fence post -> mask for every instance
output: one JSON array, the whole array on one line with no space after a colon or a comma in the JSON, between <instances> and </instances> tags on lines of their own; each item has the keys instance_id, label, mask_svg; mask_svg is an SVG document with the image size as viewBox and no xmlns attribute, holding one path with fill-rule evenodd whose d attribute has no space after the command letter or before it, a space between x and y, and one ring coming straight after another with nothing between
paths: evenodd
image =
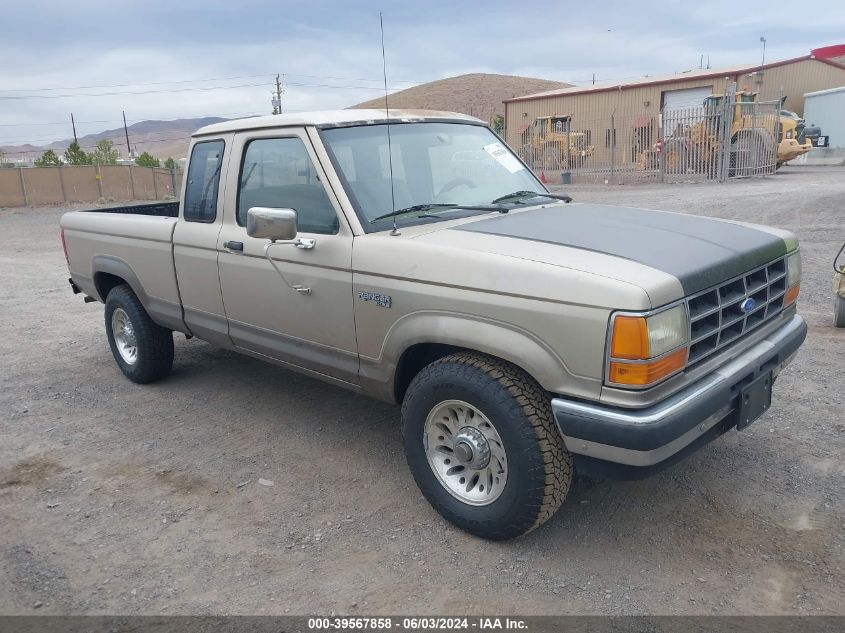
<instances>
[{"instance_id":1,"label":"fence post","mask_svg":"<svg viewBox=\"0 0 845 633\"><path fill-rule=\"evenodd\" d=\"M17 168L19 175L22 194L23 196L24 206L28 206L28 196L24 177L23 176L23 168Z\"/></svg>"},{"instance_id":2,"label":"fence post","mask_svg":"<svg viewBox=\"0 0 845 633\"><path fill-rule=\"evenodd\" d=\"M610 182L613 183L615 182L615 151L616 145L615 122L615 113L611 115L610 123L611 121L610 136L611 162Z\"/></svg>"},{"instance_id":3,"label":"fence post","mask_svg":"<svg viewBox=\"0 0 845 633\"><path fill-rule=\"evenodd\" d=\"M178 197L176 191L176 169L177 168L173 167L170 170L171 174L172 194L174 197Z\"/></svg>"},{"instance_id":4,"label":"fence post","mask_svg":"<svg viewBox=\"0 0 845 633\"><path fill-rule=\"evenodd\" d=\"M658 141L660 144L660 151L658 154L658 159L659 179L661 183L665 183L665 165L664 161L665 149L665 144L663 122L663 111L661 110L658 114Z\"/></svg>"},{"instance_id":5,"label":"fence post","mask_svg":"<svg viewBox=\"0 0 845 633\"><path fill-rule=\"evenodd\" d=\"M136 199L135 187L134 183L133 170L132 164L128 166L130 183L131 195L131 199L134 200Z\"/></svg>"},{"instance_id":6,"label":"fence post","mask_svg":"<svg viewBox=\"0 0 845 633\"><path fill-rule=\"evenodd\" d=\"M158 197L157 182L155 167L151 168L150 167L153 179L154 199L158 201L159 195Z\"/></svg>"},{"instance_id":7,"label":"fence post","mask_svg":"<svg viewBox=\"0 0 845 633\"><path fill-rule=\"evenodd\" d=\"M100 169L100 164L96 162L95 167L95 177L97 184L99 197L100 199L104 198L103 193L102 181L102 177Z\"/></svg>"},{"instance_id":8,"label":"fence post","mask_svg":"<svg viewBox=\"0 0 845 633\"><path fill-rule=\"evenodd\" d=\"M59 165L58 169L59 171L60 188L62 194L63 202L67 203L67 198L64 179L63 174L63 165Z\"/></svg>"},{"instance_id":9,"label":"fence post","mask_svg":"<svg viewBox=\"0 0 845 633\"><path fill-rule=\"evenodd\" d=\"M718 111L718 133L719 146L718 169L718 182L724 182L729 178L730 158L731 154L730 147L730 135L729 131L731 127L732 111L731 96L736 84L734 83L726 86L724 98L723 98Z\"/></svg>"}]
</instances>

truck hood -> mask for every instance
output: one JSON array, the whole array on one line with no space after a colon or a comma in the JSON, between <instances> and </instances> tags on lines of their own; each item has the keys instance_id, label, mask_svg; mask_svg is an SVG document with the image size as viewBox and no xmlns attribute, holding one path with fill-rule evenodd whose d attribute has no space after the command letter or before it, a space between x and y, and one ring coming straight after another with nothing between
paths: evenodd
<instances>
[{"instance_id":1,"label":"truck hood","mask_svg":"<svg viewBox=\"0 0 845 633\"><path fill-rule=\"evenodd\" d=\"M675 278L681 285L684 295L694 294L781 257L798 246L791 233L765 227L678 213L596 204L569 204L548 206L466 222L449 228L444 232L461 231L511 238L525 242L525 252L531 252L534 260L543 249L532 248L528 243L556 245L608 255L637 263Z\"/></svg>"}]
</instances>

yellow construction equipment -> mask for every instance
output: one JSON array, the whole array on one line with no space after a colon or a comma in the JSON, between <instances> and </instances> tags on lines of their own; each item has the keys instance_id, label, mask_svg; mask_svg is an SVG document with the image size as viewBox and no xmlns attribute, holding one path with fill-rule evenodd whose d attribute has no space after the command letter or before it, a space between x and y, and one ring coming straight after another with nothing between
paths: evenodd
<instances>
[{"instance_id":1,"label":"yellow construction equipment","mask_svg":"<svg viewBox=\"0 0 845 633\"><path fill-rule=\"evenodd\" d=\"M588 132L571 130L571 115L552 115L538 118L522 132L522 141L521 156L530 166L541 165L547 169L572 169L584 166L587 160L594 152L594 146L589 143L590 139Z\"/></svg>"},{"instance_id":2,"label":"yellow construction equipment","mask_svg":"<svg viewBox=\"0 0 845 633\"><path fill-rule=\"evenodd\" d=\"M767 160L773 160L776 168L813 149L812 140L803 135L804 123L797 115L778 109L777 114L761 112L757 104L758 93L746 90L736 92L736 100L731 114L730 143L730 174L752 173L763 168ZM665 170L670 173L714 169L718 153L721 148L720 137L725 95L713 94L704 99L704 116L701 121L682 130L670 131L662 145ZM656 157L647 152L640 158L644 165L652 165L657 163Z\"/></svg>"}]
</instances>

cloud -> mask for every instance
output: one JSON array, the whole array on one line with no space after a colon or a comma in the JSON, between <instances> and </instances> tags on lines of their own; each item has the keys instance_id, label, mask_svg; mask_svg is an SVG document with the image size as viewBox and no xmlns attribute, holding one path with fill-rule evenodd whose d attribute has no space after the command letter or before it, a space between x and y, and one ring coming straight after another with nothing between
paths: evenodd
<instances>
[{"instance_id":1,"label":"cloud","mask_svg":"<svg viewBox=\"0 0 845 633\"><path fill-rule=\"evenodd\" d=\"M69 113L75 113L80 135L118 125L123 109L130 120L205 115L233 116L268 112L274 74L285 74L284 108L292 110L339 108L375 97L381 89L381 54L377 3L255 1L242 3L205 1L118 3L95 0L84 3L33 1L18 4L4 19L7 27L0 42L0 145L69 138ZM810 0L797 11L794 2L755 0L741 4L719 0L703 3L631 2L610 1L585 4L490 0L482 5L431 0L424 4L396 2L384 4L388 74L393 89L466 72L520 74L586 84L595 72L598 82L673 72L697 67L702 53L715 66L757 62L761 54L760 35L767 36L767 60L807 54L813 47L842 42L845 31L845 4ZM226 89L108 95L98 93L210 87L230 86ZM147 84L223 77L237 79L152 86ZM80 89L75 87L133 84L128 88ZM66 88L25 92L13 89ZM41 98L3 99L30 94ZM63 98L43 98L62 94L77 95Z\"/></svg>"}]
</instances>

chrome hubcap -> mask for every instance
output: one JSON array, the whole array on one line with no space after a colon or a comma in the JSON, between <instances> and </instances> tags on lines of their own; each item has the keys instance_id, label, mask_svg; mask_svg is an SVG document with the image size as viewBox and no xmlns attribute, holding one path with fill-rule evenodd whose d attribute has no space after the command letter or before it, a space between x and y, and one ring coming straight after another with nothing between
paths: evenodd
<instances>
[{"instance_id":1,"label":"chrome hubcap","mask_svg":"<svg viewBox=\"0 0 845 633\"><path fill-rule=\"evenodd\" d=\"M423 440L429 464L441 484L451 494L465 504L480 506L490 504L501 495L507 481L507 459L503 443L496 429L482 412L466 402L455 400L440 402L433 408L426 419Z\"/></svg>"},{"instance_id":2,"label":"chrome hubcap","mask_svg":"<svg viewBox=\"0 0 845 633\"><path fill-rule=\"evenodd\" d=\"M112 332L116 348L123 361L132 366L137 360L137 343L133 325L127 313L121 308L116 308L113 313L111 318Z\"/></svg>"}]
</instances>

